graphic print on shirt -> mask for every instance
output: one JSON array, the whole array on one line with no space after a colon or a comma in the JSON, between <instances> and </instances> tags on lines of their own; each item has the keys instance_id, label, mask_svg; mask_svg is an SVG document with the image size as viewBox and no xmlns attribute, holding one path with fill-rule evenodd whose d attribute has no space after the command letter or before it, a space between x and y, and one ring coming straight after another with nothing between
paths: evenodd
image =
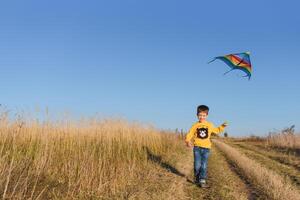
<instances>
[{"instance_id":1,"label":"graphic print on shirt","mask_svg":"<svg viewBox=\"0 0 300 200\"><path fill-rule=\"evenodd\" d=\"M197 138L203 139L208 138L208 128L197 128Z\"/></svg>"}]
</instances>

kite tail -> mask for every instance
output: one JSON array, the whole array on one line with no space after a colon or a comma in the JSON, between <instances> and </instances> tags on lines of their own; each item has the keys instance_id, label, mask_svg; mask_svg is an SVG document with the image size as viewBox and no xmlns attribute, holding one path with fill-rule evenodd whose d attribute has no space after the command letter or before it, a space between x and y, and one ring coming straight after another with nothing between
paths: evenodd
<instances>
[{"instance_id":1,"label":"kite tail","mask_svg":"<svg viewBox=\"0 0 300 200\"><path fill-rule=\"evenodd\" d=\"M225 75L235 69L233 67L232 69L224 73L223 75Z\"/></svg>"},{"instance_id":2,"label":"kite tail","mask_svg":"<svg viewBox=\"0 0 300 200\"><path fill-rule=\"evenodd\" d=\"M243 76L244 77L248 77L248 80L250 80L251 76L247 75Z\"/></svg>"},{"instance_id":3,"label":"kite tail","mask_svg":"<svg viewBox=\"0 0 300 200\"><path fill-rule=\"evenodd\" d=\"M216 56L215 58L208 62L208 64L209 64L217 59Z\"/></svg>"}]
</instances>

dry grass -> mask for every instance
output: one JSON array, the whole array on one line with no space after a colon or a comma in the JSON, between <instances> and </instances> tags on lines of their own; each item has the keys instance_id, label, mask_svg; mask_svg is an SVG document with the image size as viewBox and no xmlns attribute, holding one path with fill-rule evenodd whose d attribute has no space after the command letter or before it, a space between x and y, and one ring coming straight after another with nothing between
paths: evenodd
<instances>
[{"instance_id":1,"label":"dry grass","mask_svg":"<svg viewBox=\"0 0 300 200\"><path fill-rule=\"evenodd\" d=\"M280 131L278 131L270 132L267 137L264 137L252 135L248 137L236 138L225 138L230 141L232 140L242 142L250 142L265 145L263 146L285 150L298 151L300 152L300 133L295 133L295 127L293 124L291 127L285 128Z\"/></svg>"},{"instance_id":2,"label":"dry grass","mask_svg":"<svg viewBox=\"0 0 300 200\"><path fill-rule=\"evenodd\" d=\"M39 123L35 121L27 122L20 120L10 122L3 115L0 121L0 194L3 199L126 199L152 190L151 185L147 185L146 181L150 179L155 169L151 166L158 162L164 162L164 158L172 158L172 153L182 151L181 141L172 134L162 133L152 128L132 123L130 124L122 120L91 120L74 123L69 122L61 123Z\"/></svg>"},{"instance_id":3,"label":"dry grass","mask_svg":"<svg viewBox=\"0 0 300 200\"><path fill-rule=\"evenodd\" d=\"M267 136L265 143L266 141L267 146L278 148L298 149L300 149L300 134L288 133L282 132L280 133L275 133L269 134L268 138Z\"/></svg>"},{"instance_id":4,"label":"dry grass","mask_svg":"<svg viewBox=\"0 0 300 200\"><path fill-rule=\"evenodd\" d=\"M215 139L214 142L219 149L223 151L230 160L236 164L238 168L240 168L244 175L255 185L262 189L263 193L267 194L271 199L289 200L293 199L294 200L300 199L300 195L298 190L293 187L290 183L280 176L272 171L265 168L253 160L250 159L233 148L226 144Z\"/></svg>"}]
</instances>

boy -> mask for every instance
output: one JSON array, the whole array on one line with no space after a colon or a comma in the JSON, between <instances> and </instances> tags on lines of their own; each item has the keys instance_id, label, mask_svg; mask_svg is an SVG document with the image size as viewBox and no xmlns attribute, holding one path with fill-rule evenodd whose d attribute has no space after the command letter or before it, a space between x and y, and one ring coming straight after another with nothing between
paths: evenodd
<instances>
[{"instance_id":1,"label":"boy","mask_svg":"<svg viewBox=\"0 0 300 200\"><path fill-rule=\"evenodd\" d=\"M220 126L216 128L214 126L211 122L206 121L208 114L209 108L205 105L201 105L197 107L197 116L199 121L194 124L191 128L189 132L186 136L185 142L188 147L192 147L191 139L194 138L194 146L193 150L194 156L194 178L196 184L203 188L208 187L206 183L207 165L211 144L210 137L212 133L218 134L223 131L227 124L226 122Z\"/></svg>"}]
</instances>

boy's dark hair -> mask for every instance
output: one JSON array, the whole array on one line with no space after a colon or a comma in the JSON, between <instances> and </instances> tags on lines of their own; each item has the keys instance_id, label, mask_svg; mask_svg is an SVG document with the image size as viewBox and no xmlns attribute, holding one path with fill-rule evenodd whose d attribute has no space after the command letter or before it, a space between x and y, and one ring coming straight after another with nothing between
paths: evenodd
<instances>
[{"instance_id":1,"label":"boy's dark hair","mask_svg":"<svg viewBox=\"0 0 300 200\"><path fill-rule=\"evenodd\" d=\"M208 115L209 107L205 105L199 105L197 108L197 115L201 112L206 112Z\"/></svg>"}]
</instances>

